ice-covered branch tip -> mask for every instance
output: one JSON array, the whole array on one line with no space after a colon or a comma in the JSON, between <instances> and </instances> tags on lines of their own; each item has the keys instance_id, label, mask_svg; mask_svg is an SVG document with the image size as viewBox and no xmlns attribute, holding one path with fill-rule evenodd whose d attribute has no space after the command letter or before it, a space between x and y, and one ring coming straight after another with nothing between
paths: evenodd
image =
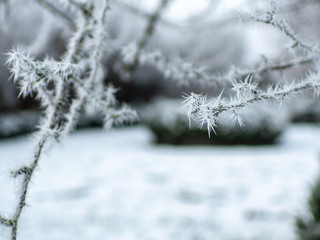
<instances>
[{"instance_id":1,"label":"ice-covered branch tip","mask_svg":"<svg viewBox=\"0 0 320 240\"><path fill-rule=\"evenodd\" d=\"M23 50L19 48L11 50L7 55L8 55L7 65L11 66L10 70L11 70L14 81L19 83L20 87L20 95L26 96L33 93L37 93L40 100L44 100L43 104L46 105L48 104L48 98L52 93L48 88L48 84L55 84L59 81L65 81L71 77L78 78L80 74L80 70L78 66L74 64L66 62L58 62L54 60L47 58L42 61L37 61Z\"/></svg>"},{"instance_id":2,"label":"ice-covered branch tip","mask_svg":"<svg viewBox=\"0 0 320 240\"><path fill-rule=\"evenodd\" d=\"M238 121L241 126L242 122L240 114L239 116L238 110L251 104L262 101L271 101L280 102L284 100L289 96L309 89L314 90L315 94L319 96L320 92L320 73L319 73L309 75L306 79L300 82L293 82L282 86L278 85L274 87L270 86L267 91L260 90L256 84L252 83L252 76L248 76L245 81L237 81L233 83L233 89L236 93L235 97L229 99L225 99L220 96L216 98L208 99L206 95L192 93L185 97L184 106L189 119L193 119L199 122L201 127L206 126L210 136L210 131L215 132L215 128L217 124L223 121L220 115L225 112L231 112L233 115L233 121Z\"/></svg>"},{"instance_id":3,"label":"ice-covered branch tip","mask_svg":"<svg viewBox=\"0 0 320 240\"><path fill-rule=\"evenodd\" d=\"M286 21L278 16L277 11L278 13L278 8L274 0L271 3L272 7L271 11L267 11L263 13L264 17L261 17L261 14L255 14L247 12L248 13L240 13L241 18L246 21L252 21L261 23L273 26L274 27L282 32L293 41L293 43L291 47L293 48L297 47L303 50L309 54L320 56L320 50L316 45L308 43L296 35L293 30Z\"/></svg>"}]
</instances>

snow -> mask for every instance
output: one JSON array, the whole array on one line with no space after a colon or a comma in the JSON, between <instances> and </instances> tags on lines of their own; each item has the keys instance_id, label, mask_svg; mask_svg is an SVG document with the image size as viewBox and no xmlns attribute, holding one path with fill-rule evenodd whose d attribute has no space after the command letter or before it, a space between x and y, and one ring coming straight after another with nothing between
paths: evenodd
<instances>
[{"instance_id":1,"label":"snow","mask_svg":"<svg viewBox=\"0 0 320 240\"><path fill-rule=\"evenodd\" d=\"M108 133L98 130L85 130L74 133L60 144L49 148L40 162L40 167L33 178L28 200L28 205L22 216L18 239L49 240L77 239L144 240L180 240L203 239L207 240L294 239L294 217L305 213L309 189L318 172L319 143L320 128L316 126L298 125L287 128L279 146L249 147L242 146L236 147L187 147L159 146L152 144L152 137L147 128L139 126L130 128L116 129ZM9 171L27 161L32 149L29 138L23 137L0 142L0 213L10 215L15 205L16 193L15 186L19 186L19 181L9 179ZM8 229L0 226L0 239L8 239Z\"/></svg>"}]
</instances>

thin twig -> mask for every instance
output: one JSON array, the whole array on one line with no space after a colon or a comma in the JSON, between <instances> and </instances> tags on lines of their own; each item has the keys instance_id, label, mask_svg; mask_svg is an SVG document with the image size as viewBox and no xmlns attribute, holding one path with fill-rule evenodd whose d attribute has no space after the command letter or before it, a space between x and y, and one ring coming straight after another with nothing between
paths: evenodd
<instances>
[{"instance_id":1,"label":"thin twig","mask_svg":"<svg viewBox=\"0 0 320 240\"><path fill-rule=\"evenodd\" d=\"M134 58L133 62L128 66L126 66L126 70L130 73L131 73L135 70L139 63L139 57L141 52L145 47L155 30L156 25L160 18L161 14L165 8L171 0L161 0L159 4L154 13L155 14L150 15L148 22L148 23L140 40L138 43L137 47L138 47L136 52Z\"/></svg>"},{"instance_id":2,"label":"thin twig","mask_svg":"<svg viewBox=\"0 0 320 240\"><path fill-rule=\"evenodd\" d=\"M7 227L12 227L13 223L12 220L5 218L1 216L0 217L0 224L1 224Z\"/></svg>"},{"instance_id":3,"label":"thin twig","mask_svg":"<svg viewBox=\"0 0 320 240\"><path fill-rule=\"evenodd\" d=\"M16 212L11 220L8 221L8 223L13 223L5 226L11 226L11 238L12 240L16 240L17 236L17 232L18 224L20 219L21 213L26 203L26 198L28 190L29 185L35 169L37 168L39 160L43 147L47 140L48 140L49 136L45 135L43 135L39 140L36 146L33 159L34 159L33 162L30 167L24 167L13 173L14 176L17 177L21 174L23 176L22 189L19 202L17 207Z\"/></svg>"},{"instance_id":4,"label":"thin twig","mask_svg":"<svg viewBox=\"0 0 320 240\"><path fill-rule=\"evenodd\" d=\"M56 15L65 21L70 28L74 31L77 29L76 24L72 18L66 13L60 9L52 3L50 1L46 0L36 0L37 2L48 10L53 14Z\"/></svg>"},{"instance_id":5,"label":"thin twig","mask_svg":"<svg viewBox=\"0 0 320 240\"><path fill-rule=\"evenodd\" d=\"M313 63L317 58L315 57L303 57L301 58L297 58L287 61L278 63L264 64L263 64L259 67L254 68L250 69L235 69L234 72L234 76L230 78L233 79L242 79L248 76L249 75L261 75L268 72L273 71L280 71L287 70L291 68L303 65L305 65Z\"/></svg>"},{"instance_id":6,"label":"thin twig","mask_svg":"<svg viewBox=\"0 0 320 240\"><path fill-rule=\"evenodd\" d=\"M292 59L284 62L276 63L269 63L265 61L261 64L255 67L244 69L246 68L240 68L232 67L229 71L224 74L209 74L205 72L206 68L202 66L198 66L192 63L184 62L183 61L177 62L171 62L159 51L148 53L142 50L139 55L139 62L143 64L148 64L153 66L159 70L160 72L164 73L166 78L170 78L175 80L184 85L188 85L189 82L201 83L205 85L212 84L225 84L231 81L238 79L243 79L250 75L258 76L271 71L281 71L289 69L298 66L310 64L319 58L312 56L297 58ZM131 51L129 51L123 50L124 54ZM126 57L124 55L124 60Z\"/></svg>"}]
</instances>

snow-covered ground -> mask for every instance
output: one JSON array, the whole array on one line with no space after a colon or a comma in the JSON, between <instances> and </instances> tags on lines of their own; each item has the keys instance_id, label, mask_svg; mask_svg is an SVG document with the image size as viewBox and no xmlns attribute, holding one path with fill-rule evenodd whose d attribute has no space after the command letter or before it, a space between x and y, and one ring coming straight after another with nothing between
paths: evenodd
<instances>
[{"instance_id":1,"label":"snow-covered ground","mask_svg":"<svg viewBox=\"0 0 320 240\"><path fill-rule=\"evenodd\" d=\"M23 213L18 239L47 240L106 240L253 240L289 240L294 239L294 217L304 213L309 189L318 171L318 162L320 146L320 127L301 125L289 127L281 140L282 144L272 147L178 147L153 145L151 133L145 127L135 127L115 130L109 134L98 130L88 130L74 133L61 144L52 147L41 161L39 169L33 179L27 207ZM15 204L17 180L12 180L9 176L9 170L15 168L28 159L31 149L29 140L25 137L0 142L0 214L10 214ZM8 230L0 226L0 239L8 239Z\"/></svg>"}]
</instances>

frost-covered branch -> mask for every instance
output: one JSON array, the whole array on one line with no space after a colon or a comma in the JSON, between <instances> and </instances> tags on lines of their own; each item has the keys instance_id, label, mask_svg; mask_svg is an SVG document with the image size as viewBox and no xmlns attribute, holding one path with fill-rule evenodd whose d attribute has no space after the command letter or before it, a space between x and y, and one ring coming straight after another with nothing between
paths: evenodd
<instances>
[{"instance_id":1,"label":"frost-covered branch","mask_svg":"<svg viewBox=\"0 0 320 240\"><path fill-rule=\"evenodd\" d=\"M135 43L131 43L131 44L123 48L121 52L122 54L124 64L129 64L135 61L136 58L138 58L137 62L141 64L148 64L153 66L163 73L165 77L176 80L179 84L184 85L188 85L192 81L196 81L200 83L209 83L209 78L205 71L205 67L198 67L191 63L185 62L179 61L181 62L171 62L159 51L148 53L142 50L139 51L139 46ZM221 80L218 78L214 80L217 82Z\"/></svg>"},{"instance_id":2,"label":"frost-covered branch","mask_svg":"<svg viewBox=\"0 0 320 240\"><path fill-rule=\"evenodd\" d=\"M265 73L273 71L282 71L287 70L291 68L296 67L303 65L311 64L317 60L319 58L311 56L307 56L307 57L294 58L290 60L278 63L269 63L267 59L265 58L262 64L260 64L256 67L251 68L247 69L243 68L238 68L234 67L230 69L229 73L225 77L224 75L225 80L230 79L228 80L242 79L246 78L246 76L250 75L254 76L258 76Z\"/></svg>"},{"instance_id":3,"label":"frost-covered branch","mask_svg":"<svg viewBox=\"0 0 320 240\"><path fill-rule=\"evenodd\" d=\"M33 161L31 165L29 166L23 167L13 173L13 177L17 178L18 176L22 176L22 187L20 190L21 192L18 204L14 215L12 219L8 220L13 224L9 225L5 225L11 227L11 236L12 240L16 240L17 236L18 224L22 211L24 208L26 204L26 199L29 187L30 181L35 169L37 168L39 159L40 158L43 147L49 136L43 134L39 140L35 148L34 152Z\"/></svg>"},{"instance_id":4,"label":"frost-covered branch","mask_svg":"<svg viewBox=\"0 0 320 240\"><path fill-rule=\"evenodd\" d=\"M277 15L278 8L275 2L273 0L272 3L272 10L264 13L264 17L259 16L250 13L242 14L242 18L245 20L251 20L253 21L262 23L273 26L282 32L293 41L293 46L292 44L291 48L298 47L310 54L315 54L318 56L320 55L320 51L318 47L314 45L310 44L303 40L295 34L293 30L285 20L281 18Z\"/></svg>"},{"instance_id":5,"label":"frost-covered branch","mask_svg":"<svg viewBox=\"0 0 320 240\"><path fill-rule=\"evenodd\" d=\"M20 94L24 96L35 93L45 110L45 115L40 124L38 133L36 135L36 142L33 156L31 164L22 167L12 172L12 177L21 179L21 187L19 199L14 215L10 218L5 218L0 216L0 224L5 226L11 228L11 239L16 240L19 220L22 212L26 203L26 199L31 179L41 157L42 151L46 143L50 140L60 141L72 128L76 124L80 110L88 105L92 98L95 100L95 104L99 106L98 110L104 114L106 125L110 126L110 118L116 124L127 121L132 121L137 118L136 113L127 107L118 106L114 96L115 92L112 87L106 88L102 85L103 75L102 66L101 62L103 57L105 37L104 28L106 13L110 9L108 0L101 0L86 4L80 4L77 2L73 2L80 10L83 16L78 18L78 28L71 39L68 47L67 52L61 61L57 61L47 58L42 61L36 60L24 51L18 48L9 52L8 63L10 65L14 81L18 82L20 86Z\"/></svg>"},{"instance_id":6,"label":"frost-covered branch","mask_svg":"<svg viewBox=\"0 0 320 240\"><path fill-rule=\"evenodd\" d=\"M165 78L176 80L181 85L187 85L192 82L208 85L225 84L236 79L244 79L249 75L258 76L267 72L274 71L283 71L295 67L312 63L318 59L317 57L311 56L296 58L286 61L278 63L272 62L268 62L266 58L265 60L257 66L249 68L232 67L224 74L208 74L206 66L198 66L195 64L190 62L186 62L182 60L175 61L171 61L163 55L160 51L148 52L141 50L139 55L139 63L151 65L164 74ZM132 43L124 48L121 51L124 63L131 63L137 55L138 47L136 43Z\"/></svg>"},{"instance_id":7,"label":"frost-covered branch","mask_svg":"<svg viewBox=\"0 0 320 240\"><path fill-rule=\"evenodd\" d=\"M49 101L53 95L53 91L48 90L47 88L50 83L56 84L60 81L65 81L72 76L76 78L80 75L80 70L78 66L74 64L67 62L58 62L52 59L46 58L42 61L37 61L23 50L21 49L13 49L8 53L8 57L7 64L11 66L11 70L13 73L13 80L19 83L20 87L20 93L23 97L36 93L40 101L45 108L49 105Z\"/></svg>"},{"instance_id":8,"label":"frost-covered branch","mask_svg":"<svg viewBox=\"0 0 320 240\"><path fill-rule=\"evenodd\" d=\"M309 75L307 78L300 82L292 82L286 85L278 85L274 87L270 86L267 91L258 90L258 85L252 82L252 76L248 76L244 81L235 81L233 84L233 89L236 93L236 96L229 99L229 100L223 98L221 93L217 98L207 99L207 96L200 94L191 93L185 97L185 106L189 119L194 119L200 122L200 126L206 126L210 137L210 131L215 131L215 128L219 122L221 122L220 114L228 111L232 113L234 120L239 121L239 124L243 124L240 116L238 110L251 104L263 101L269 101L282 102L287 97L306 90L314 90L316 95L319 95L320 91L320 73Z\"/></svg>"},{"instance_id":9,"label":"frost-covered branch","mask_svg":"<svg viewBox=\"0 0 320 240\"><path fill-rule=\"evenodd\" d=\"M159 4L154 13L150 16L148 20L147 25L141 38L137 45L137 48L135 52L131 63L127 63L126 70L130 73L134 71L138 65L139 63L139 57L142 50L144 49L150 38L153 34L158 21L159 21L161 15L165 8L171 0L160 0Z\"/></svg>"}]
</instances>

